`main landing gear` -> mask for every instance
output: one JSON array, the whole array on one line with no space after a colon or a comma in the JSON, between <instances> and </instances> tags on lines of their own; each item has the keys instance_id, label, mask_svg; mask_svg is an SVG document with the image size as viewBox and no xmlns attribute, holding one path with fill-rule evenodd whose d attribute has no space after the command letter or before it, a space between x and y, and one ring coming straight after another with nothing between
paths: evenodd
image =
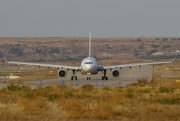
<instances>
[{"instance_id":1,"label":"main landing gear","mask_svg":"<svg viewBox=\"0 0 180 121\"><path fill-rule=\"evenodd\" d=\"M104 69L105 70L101 71L104 75L103 77L102 75L102 80L108 80L108 76L106 76L106 71L108 70Z\"/></svg>"},{"instance_id":2,"label":"main landing gear","mask_svg":"<svg viewBox=\"0 0 180 121\"><path fill-rule=\"evenodd\" d=\"M74 75L79 71L73 70L72 69L73 73L73 76L71 76L71 80L75 80L73 79L77 80L77 76Z\"/></svg>"}]
</instances>

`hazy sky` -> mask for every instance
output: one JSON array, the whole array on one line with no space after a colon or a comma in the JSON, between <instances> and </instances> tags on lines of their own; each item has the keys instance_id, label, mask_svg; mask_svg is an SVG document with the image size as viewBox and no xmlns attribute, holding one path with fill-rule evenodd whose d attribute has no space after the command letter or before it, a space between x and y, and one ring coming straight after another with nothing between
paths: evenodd
<instances>
[{"instance_id":1,"label":"hazy sky","mask_svg":"<svg viewBox=\"0 0 180 121\"><path fill-rule=\"evenodd\" d=\"M180 0L0 0L0 37L89 37L89 30L93 31L92 32L92 37L180 37Z\"/></svg>"}]
</instances>

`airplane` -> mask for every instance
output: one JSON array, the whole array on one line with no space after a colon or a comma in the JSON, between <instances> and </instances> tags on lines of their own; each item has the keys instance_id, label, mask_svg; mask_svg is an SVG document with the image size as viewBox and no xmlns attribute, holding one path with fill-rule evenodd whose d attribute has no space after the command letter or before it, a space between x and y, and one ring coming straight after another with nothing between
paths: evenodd
<instances>
[{"instance_id":1,"label":"airplane","mask_svg":"<svg viewBox=\"0 0 180 121\"><path fill-rule=\"evenodd\" d=\"M82 60L80 66L74 66L60 65L50 64L34 63L18 62L14 62L8 61L4 58L6 62L8 62L10 64L27 65L35 66L54 67L61 69L58 72L59 77L64 78L66 77L67 73L68 70L72 70L72 73L71 80L76 80L78 79L76 75L77 72L81 72L82 75L87 75L87 80L91 80L90 74L91 75L95 75L99 73L97 72L101 72L103 73L102 80L108 80L108 75L107 77L106 73L109 68L111 72L112 70L112 76L116 78L120 77L120 69L124 67L128 67L131 68L133 66L138 66L140 67L144 65L150 65L163 64L172 63L176 58L176 57L172 60L171 61L159 62L142 63L128 64L115 65L105 66L99 66L96 59L95 58L91 56L91 32L90 30L89 37L89 56Z\"/></svg>"}]
</instances>

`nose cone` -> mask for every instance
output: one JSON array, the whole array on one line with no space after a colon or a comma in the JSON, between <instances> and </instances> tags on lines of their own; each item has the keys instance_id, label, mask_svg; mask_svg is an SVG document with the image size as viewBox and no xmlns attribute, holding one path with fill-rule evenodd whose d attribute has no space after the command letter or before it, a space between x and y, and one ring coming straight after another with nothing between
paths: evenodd
<instances>
[{"instance_id":1,"label":"nose cone","mask_svg":"<svg viewBox=\"0 0 180 121\"><path fill-rule=\"evenodd\" d=\"M82 69L84 73L89 73L93 71L94 67L91 65L92 66L88 65L90 66L84 66Z\"/></svg>"},{"instance_id":2,"label":"nose cone","mask_svg":"<svg viewBox=\"0 0 180 121\"><path fill-rule=\"evenodd\" d=\"M81 63L81 73L85 75L89 75L94 74L97 70L96 71L96 66L97 64L95 59L91 57L88 57L84 59L83 60Z\"/></svg>"}]
</instances>

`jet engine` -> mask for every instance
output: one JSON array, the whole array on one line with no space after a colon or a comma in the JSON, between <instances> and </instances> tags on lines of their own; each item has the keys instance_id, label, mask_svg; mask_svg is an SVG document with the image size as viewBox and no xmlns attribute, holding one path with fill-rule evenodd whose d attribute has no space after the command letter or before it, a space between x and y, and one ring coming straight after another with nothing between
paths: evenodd
<instances>
[{"instance_id":1,"label":"jet engine","mask_svg":"<svg viewBox=\"0 0 180 121\"><path fill-rule=\"evenodd\" d=\"M112 72L112 76L115 77L119 77L120 73L118 69L114 69Z\"/></svg>"},{"instance_id":2,"label":"jet engine","mask_svg":"<svg viewBox=\"0 0 180 121\"><path fill-rule=\"evenodd\" d=\"M62 77L66 77L66 71L64 70L59 70L58 73L59 76Z\"/></svg>"}]
</instances>

